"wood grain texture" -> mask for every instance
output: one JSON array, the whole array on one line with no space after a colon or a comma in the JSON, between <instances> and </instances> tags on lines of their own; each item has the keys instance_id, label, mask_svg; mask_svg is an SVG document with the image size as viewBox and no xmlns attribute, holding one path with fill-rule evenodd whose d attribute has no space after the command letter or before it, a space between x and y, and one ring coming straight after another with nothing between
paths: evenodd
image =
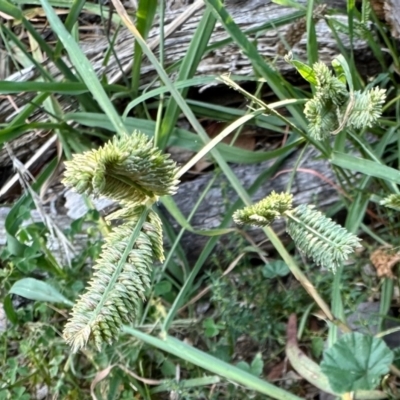
<instances>
[{"instance_id":1,"label":"wood grain texture","mask_svg":"<svg viewBox=\"0 0 400 400\"><path fill-rule=\"evenodd\" d=\"M293 25L289 23L274 30L265 30L265 26L272 21L293 14L293 10L265 0L254 0L240 1L228 0L225 5L235 21L242 30L254 32L248 36L254 40L261 55L286 76L293 75L293 68L277 55L282 37L289 39ZM106 75L109 82L115 82L122 74L121 68L128 71L133 58L133 37L125 28L119 30L115 43L115 49L106 66L103 65L109 42L100 26L95 35L86 35L80 43L81 48L90 61L99 76ZM252 73L252 67L249 61L234 44L228 43L222 47L212 51L205 55L195 75L217 75L230 72L237 75L247 76ZM165 40L165 66L171 65L185 55L193 34L204 11L200 9ZM37 130L23 135L10 144L18 159L25 162L34 151L42 145L50 133ZM319 44L319 54L321 61L329 63L338 52L335 41L328 26L321 18L317 23L316 27ZM21 108L33 98L29 93L15 96L0 97L0 123L11 121ZM365 76L373 74L377 71L377 66L368 50L365 41L355 40L354 49L361 73ZM154 67L144 58L142 66L141 85L149 83L156 77ZM32 68L25 68L22 72L18 72L6 78L8 80L31 80L38 77L38 71ZM166 28L178 18L189 5L172 8L167 9L165 22ZM299 41L292 44L292 51L302 59L306 61L306 35L302 34ZM228 35L218 22L211 39L211 45L227 39ZM78 109L78 105L69 97L59 97L63 112L71 112ZM55 79L61 80L62 76L52 62L47 60L43 64ZM4 150L0 150L0 167L8 167L12 164ZM48 120L48 116L39 107L29 120ZM148 42L152 42L159 34L158 21L150 32ZM344 35L340 35L343 45L349 49L349 39ZM346 24L346 16L337 14L337 18ZM338 2L327 1L328 7L337 6ZM306 4L306 0L301 0L300 3ZM159 49L155 49L156 55Z\"/></svg>"},{"instance_id":2,"label":"wood grain texture","mask_svg":"<svg viewBox=\"0 0 400 400\"><path fill-rule=\"evenodd\" d=\"M400 0L385 0L383 10L384 8L384 15L386 21L390 27L391 34L395 39L400 39Z\"/></svg>"},{"instance_id":3,"label":"wood grain texture","mask_svg":"<svg viewBox=\"0 0 400 400\"><path fill-rule=\"evenodd\" d=\"M301 170L296 173L291 191L294 195L295 205L306 203L315 205L320 210L326 210L338 201L338 193L331 183L335 181L335 176L328 162L317 158L317 153L310 149L304 156L300 165ZM263 172L273 168L272 178L264 179L259 188L252 197L254 202L263 198L274 190L278 192L285 191L291 176L291 171L299 156L299 152L295 150L289 158L278 165L273 160L252 165L232 165L232 170L244 187L248 189ZM221 174L217 178L192 219L191 225L197 230L218 228L229 207L234 204L238 197L236 193L231 189L225 177ZM180 183L178 194L174 195L174 200L183 214L188 216L203 191L214 177L215 172L209 172L198 177L192 181ZM55 218L60 228L67 228L74 219L82 217L87 210L81 196L68 190L65 194L66 201L64 211L60 207ZM186 233L180 242L186 253L190 262L194 262L202 250L209 237L188 233ZM261 229L249 229L250 236L258 243L266 238ZM95 203L99 211L117 207L114 202L101 200ZM273 226L283 240L290 240L284 232L284 221L278 221ZM160 203L159 208L173 226L176 232L181 228ZM4 226L4 221L8 208L0 208L0 226ZM86 242L83 236L79 236L76 246L78 251ZM5 231L0 229L0 246L5 244ZM221 236L221 244L227 245L229 241L229 236ZM57 244L52 242L52 251L59 252ZM34 220L38 220L39 216L34 210L33 215ZM265 246L267 250L272 248L267 243ZM170 246L166 240L166 246Z\"/></svg>"}]
</instances>

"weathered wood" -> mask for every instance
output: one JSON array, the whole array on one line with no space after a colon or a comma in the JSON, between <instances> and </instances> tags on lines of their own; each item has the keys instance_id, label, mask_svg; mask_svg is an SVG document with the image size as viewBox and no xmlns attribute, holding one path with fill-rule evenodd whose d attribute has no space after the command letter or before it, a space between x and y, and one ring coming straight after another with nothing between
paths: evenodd
<instances>
[{"instance_id":1,"label":"weathered wood","mask_svg":"<svg viewBox=\"0 0 400 400\"><path fill-rule=\"evenodd\" d=\"M290 23L273 30L264 30L267 23L292 14L293 10L265 0L250 0L244 1L228 0L225 5L235 21L243 31L259 31L248 36L255 40L259 53L286 76L293 73L292 67L284 61L282 57L277 55L279 49L282 49L281 38L285 38L296 55L305 60L307 40L304 30L298 29L301 25ZM102 65L110 44L101 28L93 35L87 35L80 42L81 48L92 64L98 75L106 75L110 83L114 82L122 76L120 65L125 71L129 70L132 59L133 37L125 28L119 30L114 46L115 50L106 66ZM229 43L222 47L211 51L204 56L196 73L198 75L217 75L229 72L236 75L247 76L252 73L252 65L236 45ZM201 8L187 21L176 29L165 41L165 65L169 66L185 55L194 32L205 10ZM21 161L26 161L46 139L43 131L36 131L22 136L11 143L11 147ZM335 40L325 20L321 18L316 25L319 47L320 60L329 63L338 52ZM31 94L0 98L0 123L9 121L19 112L15 107L21 108L33 97ZM364 41L355 39L354 50L363 75L367 75L376 72L376 64ZM154 69L147 59L143 59L141 81L143 85L153 80L156 75ZM7 78L9 80L32 80L40 74L34 68L27 68L21 73L17 73ZM166 13L165 25L166 29L190 6L183 6L178 9L169 8ZM218 22L210 42L214 44L228 38L228 34ZM68 96L59 99L64 112L77 110L77 106ZM55 79L63 79L55 66L49 61L44 61L43 64ZM10 166L11 162L5 151L0 149L0 167ZM47 120L48 116L39 109L29 120ZM160 30L157 21L149 36L150 44L158 35ZM349 39L344 35L340 35L345 47L349 47ZM345 23L347 17L338 15L338 19ZM300 3L306 4L307 0L301 0ZM328 1L328 7L333 3ZM156 55L159 49L155 49Z\"/></svg>"},{"instance_id":2,"label":"weathered wood","mask_svg":"<svg viewBox=\"0 0 400 400\"><path fill-rule=\"evenodd\" d=\"M316 151L310 150L304 155L303 162L299 165L300 170L296 173L291 190L295 197L295 204L315 204L319 210L325 210L338 201L337 191L329 181L335 181L334 174L328 162L321 159L316 159ZM232 165L232 170L246 189L250 188L260 174L273 168L274 172L272 177L265 180L251 198L256 201L266 196L273 190L280 192L286 190L291 175L291 171L299 156L299 152L295 151L281 166L274 166L274 160L252 165ZM191 221L191 225L197 230L218 228L220 223L226 214L228 207L234 204L238 197L227 183L226 177L221 174L215 181ZM202 192L214 177L214 171L200 176L192 181L181 183L178 192L174 197L175 202L185 216L189 215ZM58 214L53 217L60 228L67 228L74 219L82 217L87 210L81 197L69 190L66 194L65 214ZM181 243L190 261L194 261L202 250L209 237L188 233L182 238ZM5 244L5 237L4 222L9 208L2 207L0 211L0 246ZM250 234L257 243L266 239L261 229L250 229ZM180 227L168 214L161 204L160 209L167 217L177 232ZM272 226L285 239L283 222L278 222ZM114 204L108 201L100 201L96 206L100 211ZM75 244L78 252L85 242L84 236L79 236ZM52 250L60 257L57 243L52 241ZM35 221L41 220L39 214L35 210L32 214ZM221 237L222 243L227 241L228 237Z\"/></svg>"},{"instance_id":3,"label":"weathered wood","mask_svg":"<svg viewBox=\"0 0 400 400\"><path fill-rule=\"evenodd\" d=\"M384 15L386 21L390 27L391 34L395 39L400 39L400 0L386 0L384 3Z\"/></svg>"},{"instance_id":4,"label":"weathered wood","mask_svg":"<svg viewBox=\"0 0 400 400\"><path fill-rule=\"evenodd\" d=\"M315 157L316 151L310 150L305 155L291 187L291 192L295 197L295 205L307 203L316 205L318 209L325 210L338 201L338 192L328 181L335 182L335 176L328 162ZM227 181L226 177L222 173L216 180L192 219L191 224L196 230L218 228L220 223L226 214L227 208L235 203L238 197ZM271 178L265 180L252 197L253 201L257 201L265 197L273 191L279 192L286 191L292 170L299 157L299 152L294 152L276 171ZM189 215L202 192L213 177L212 172L199 177L192 181L181 184L179 191L174 197L178 207L185 216ZM232 170L244 187L248 189L262 173L274 167L274 160L257 164L232 166ZM190 260L196 260L209 237L186 233L181 240L181 244ZM262 229L249 229L250 236L258 243L266 239ZM283 239L289 239L284 232L285 227L283 221L277 221L273 226ZM169 216L170 223L178 230L178 224ZM228 237L221 237L222 243L228 243ZM267 242L264 247L272 249Z\"/></svg>"},{"instance_id":5,"label":"weathered wood","mask_svg":"<svg viewBox=\"0 0 400 400\"><path fill-rule=\"evenodd\" d=\"M294 11L265 0L249 0L245 1L227 0L226 5L236 23L243 31L261 29L258 34L249 35L257 45L259 53L287 77L293 75L293 68L276 55L281 48L281 36L289 43L294 53L305 60L307 40L299 22L285 25L273 30L267 31L259 28L276 19L289 15ZM197 75L216 75L227 72L245 76L252 74L252 68L249 62L239 49L233 44L228 44L205 55L197 71ZM194 229L211 229L217 227L226 211L226 203L233 204L238 196L230 190L224 193L225 178L221 176L216 181L191 222ZM328 184L315 176L305 172L298 172L292 188L297 203L313 203L323 210L338 200L337 192ZM102 65L109 43L100 29L95 37L86 36L81 42L81 47L99 75L105 74L110 82L116 82L120 69L113 54L110 59L107 66ZM170 65L185 55L192 36L204 11L200 10L167 38L165 42L166 66ZM181 184L179 192L175 197L178 206L186 216L191 211L199 195L213 176L211 173L199 176L195 180ZM335 41L325 21L321 18L316 25L319 47L319 56L322 61L329 63L338 52ZM17 157L24 161L47 139L42 132L33 132L14 141L11 145ZM115 45L115 53L124 69L128 69L132 59L133 38L126 29L120 29ZM244 187L248 188L261 172L271 167L272 162L266 162L256 165L245 165L232 167ZM373 74L376 69L366 43L357 39L354 44L355 53L363 75ZM267 195L273 190L279 191L284 190L290 175L285 173L265 182L253 197L255 201ZM199 254L207 238L199 235L187 234L182 241L182 245L193 260ZM328 179L333 179L333 173L328 164L309 155L302 165L303 168L317 171ZM2 98L0 102L0 122L11 120L16 112L8 98ZM142 71L142 84L149 82L155 77L154 69L148 61L144 59ZM217 24L210 43L216 43L229 37L223 27ZM166 16L166 26L174 21L185 9L186 5L178 9L168 8ZM31 80L38 76L38 72L32 69L27 69L24 74L18 74L7 79ZM67 97L59 97L64 112L77 110L77 105ZM17 106L22 107L33 96L11 96ZM57 80L62 78L51 62L47 61L43 63ZM67 227L72 220L63 215L58 215L57 220L61 228ZM9 157L0 151L0 167L10 165ZM290 169L297 158L296 154L282 165L282 170ZM39 110L30 120L44 120L48 117ZM157 23L149 36L149 42L153 41L159 33ZM264 237L261 230L252 230L251 233L257 241ZM3 208L3 214L0 213L0 226L4 226L4 214L8 210ZM349 46L348 37L340 35L344 45ZM4 243L4 231L0 231L0 245ZM70 209L76 211L78 207L77 203L73 203ZM342 22L346 22L346 16L337 16ZM276 228L281 231L282 225L278 224ZM177 230L177 223L171 221ZM327 2L330 7L333 2Z\"/></svg>"}]
</instances>

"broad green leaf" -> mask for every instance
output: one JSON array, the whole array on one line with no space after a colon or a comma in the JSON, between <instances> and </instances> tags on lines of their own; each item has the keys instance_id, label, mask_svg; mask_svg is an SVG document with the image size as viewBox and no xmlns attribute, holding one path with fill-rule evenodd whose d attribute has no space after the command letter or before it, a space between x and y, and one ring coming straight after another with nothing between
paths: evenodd
<instances>
[{"instance_id":1,"label":"broad green leaf","mask_svg":"<svg viewBox=\"0 0 400 400\"><path fill-rule=\"evenodd\" d=\"M316 86L318 82L317 81L315 73L313 69L308 65L300 61L292 59L289 56L285 57L285 61L289 63L295 67L296 69L304 79L313 85Z\"/></svg>"},{"instance_id":2,"label":"broad green leaf","mask_svg":"<svg viewBox=\"0 0 400 400\"><path fill-rule=\"evenodd\" d=\"M343 393L359 390L370 390L375 388L383 375L387 374L394 357L393 353L381 338L377 338L356 332L343 335L332 347L325 350L321 364L321 370L327 377L334 392Z\"/></svg>"},{"instance_id":3,"label":"broad green leaf","mask_svg":"<svg viewBox=\"0 0 400 400\"><path fill-rule=\"evenodd\" d=\"M252 362L250 366L250 371L253 375L258 376L262 375L264 364L261 353L257 353Z\"/></svg>"},{"instance_id":4,"label":"broad green leaf","mask_svg":"<svg viewBox=\"0 0 400 400\"><path fill-rule=\"evenodd\" d=\"M26 298L32 300L48 302L62 303L69 306L73 306L73 303L65 297L56 289L47 283L33 278L24 278L14 283L9 292L9 293L18 295Z\"/></svg>"},{"instance_id":5,"label":"broad green leaf","mask_svg":"<svg viewBox=\"0 0 400 400\"><path fill-rule=\"evenodd\" d=\"M290 272L289 268L285 262L281 260L275 260L265 265L262 269L262 273L265 278L271 279L288 275Z\"/></svg>"},{"instance_id":6,"label":"broad green leaf","mask_svg":"<svg viewBox=\"0 0 400 400\"><path fill-rule=\"evenodd\" d=\"M250 369L250 365L247 362L243 361L239 361L236 365L236 367L248 373L251 373Z\"/></svg>"},{"instance_id":7,"label":"broad green leaf","mask_svg":"<svg viewBox=\"0 0 400 400\"><path fill-rule=\"evenodd\" d=\"M322 337L318 336L311 338L311 351L314 358L318 359L321 357L324 347L324 340Z\"/></svg>"},{"instance_id":8,"label":"broad green leaf","mask_svg":"<svg viewBox=\"0 0 400 400\"><path fill-rule=\"evenodd\" d=\"M218 335L220 331L223 327L218 324L215 324L215 321L211 318L207 318L203 321L202 325L205 330L205 336L210 338Z\"/></svg>"},{"instance_id":9,"label":"broad green leaf","mask_svg":"<svg viewBox=\"0 0 400 400\"><path fill-rule=\"evenodd\" d=\"M168 281L167 281L164 280L159 282L154 285L154 293L156 296L160 296L162 295L170 292L172 288L172 284Z\"/></svg>"}]
</instances>

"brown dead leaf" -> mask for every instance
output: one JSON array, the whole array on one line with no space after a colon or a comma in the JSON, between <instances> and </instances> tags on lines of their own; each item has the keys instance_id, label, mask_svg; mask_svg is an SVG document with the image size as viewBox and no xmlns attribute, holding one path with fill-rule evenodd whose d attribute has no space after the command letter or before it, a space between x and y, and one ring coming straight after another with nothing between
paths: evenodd
<instances>
[{"instance_id":1,"label":"brown dead leaf","mask_svg":"<svg viewBox=\"0 0 400 400\"><path fill-rule=\"evenodd\" d=\"M371 254L370 259L371 262L376 269L378 277L385 277L393 279L394 278L393 269L396 264L400 261L400 253L396 253L390 248L386 246L382 246L377 249Z\"/></svg>"},{"instance_id":2,"label":"brown dead leaf","mask_svg":"<svg viewBox=\"0 0 400 400\"><path fill-rule=\"evenodd\" d=\"M385 18L384 5L384 0L370 0L370 4L376 15L380 20L383 20Z\"/></svg>"},{"instance_id":3,"label":"brown dead leaf","mask_svg":"<svg viewBox=\"0 0 400 400\"><path fill-rule=\"evenodd\" d=\"M267 375L267 380L273 382L271 381L276 381L281 379L284 375L287 369L287 363L284 359L270 368Z\"/></svg>"},{"instance_id":4,"label":"brown dead leaf","mask_svg":"<svg viewBox=\"0 0 400 400\"><path fill-rule=\"evenodd\" d=\"M93 400L97 400L97 398L95 394L95 388L99 382L100 382L106 378L110 373L115 366L116 365L111 365L106 368L98 372L97 373L91 383L90 389L91 395Z\"/></svg>"}]
</instances>

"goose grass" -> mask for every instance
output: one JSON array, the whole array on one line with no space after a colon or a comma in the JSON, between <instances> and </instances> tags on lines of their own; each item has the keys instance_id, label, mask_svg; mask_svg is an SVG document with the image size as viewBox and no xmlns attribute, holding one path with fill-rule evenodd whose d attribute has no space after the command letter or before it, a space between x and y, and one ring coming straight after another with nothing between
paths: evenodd
<instances>
[{"instance_id":1,"label":"goose grass","mask_svg":"<svg viewBox=\"0 0 400 400\"><path fill-rule=\"evenodd\" d=\"M66 170L63 182L67 187L71 187L79 193L92 194L96 196L104 196L119 202L122 208L107 217L107 221L122 220L121 224L111 230L106 238L92 278L88 284L87 291L79 298L72 311L72 315L64 330L64 338L71 346L74 353L84 347L92 337L99 350L104 342L111 343L117 336L121 325L136 321L139 303L145 299L145 292L151 285L151 267L154 260L164 261L161 220L151 207L160 196L174 194L177 189L177 168L175 162L171 161L168 155L162 154L144 134L136 131L129 135L123 134L98 149L75 155L71 161L66 162Z\"/></svg>"},{"instance_id":2,"label":"goose grass","mask_svg":"<svg viewBox=\"0 0 400 400\"><path fill-rule=\"evenodd\" d=\"M285 213L288 218L287 231L294 241L297 247L318 264L330 269L335 272L342 262L347 259L349 254L353 253L355 248L361 247L359 238L346 230L346 229L323 215L321 212L314 210L314 206L304 204L289 212Z\"/></svg>"},{"instance_id":3,"label":"goose grass","mask_svg":"<svg viewBox=\"0 0 400 400\"><path fill-rule=\"evenodd\" d=\"M292 194L284 193L277 193L273 191L271 194L262 200L255 204L236 211L233 215L233 220L239 225L249 224L255 226L262 227L270 225L275 219L281 217L284 213L292 208L293 196Z\"/></svg>"},{"instance_id":4,"label":"goose grass","mask_svg":"<svg viewBox=\"0 0 400 400\"><path fill-rule=\"evenodd\" d=\"M163 155L160 150L154 147L152 141L144 134L136 131L131 135L126 134L115 138L98 149L75 155L73 160L65 162L66 168L65 177L63 182L67 187L72 187L79 193L92 194L97 197L101 195L126 204L143 204L147 198L155 200L159 196L176 194L178 181L175 177L177 171L175 162L170 159L168 155Z\"/></svg>"},{"instance_id":5,"label":"goose grass","mask_svg":"<svg viewBox=\"0 0 400 400\"><path fill-rule=\"evenodd\" d=\"M363 91L355 91L347 89L348 80L344 73L342 68L338 67L340 60L335 59L332 63L337 76L334 75L327 65L321 62L317 62L312 66L312 70L298 62L294 63L289 54L285 59L301 71L307 69L309 72L308 79L310 83L314 84L315 90L314 96L306 102L304 109L304 113L309 123L308 127L311 137L320 141L340 132L347 127L358 129L374 126L382 113L382 107L386 98L386 90L378 87Z\"/></svg>"},{"instance_id":6,"label":"goose grass","mask_svg":"<svg viewBox=\"0 0 400 400\"><path fill-rule=\"evenodd\" d=\"M272 192L270 195L255 204L236 211L233 216L234 221L239 225L248 224L259 227L269 226L275 219L282 217L286 217L287 221L287 231L299 249L314 260L317 264L330 269L334 272L348 256L353 252L355 248L360 247L360 239L330 219L326 217L320 212L314 209L314 205L301 205L292 209L293 195L286 193L280 193Z\"/></svg>"},{"instance_id":7,"label":"goose grass","mask_svg":"<svg viewBox=\"0 0 400 400\"><path fill-rule=\"evenodd\" d=\"M348 210L346 225L347 231L358 232L362 224L370 197L366 195L372 186L383 186L381 180L385 179L384 184L390 183L391 187L384 187L385 191L380 192L385 201L382 205L396 204L396 198L385 197L391 192L397 193L398 172L391 156L398 153L397 123L392 117L399 118L399 107L394 107L398 101L398 84L393 77L385 56L392 56L394 70L398 70L398 57L395 44L390 41L387 27L375 20L373 25L384 39L384 45L373 36L374 32L368 30L370 26L368 4L367 0L362 2L363 10L361 22L364 26L360 33L369 39L369 45L382 67L384 78L378 77L369 83L368 88L378 85L391 91L391 100L383 109L388 112L377 128L367 129L379 139L372 144L360 134L351 131L375 124L380 114L385 95L383 89L365 90L365 85L360 74L356 70L352 49L347 47L335 32L341 31L350 35L350 41L357 36L360 25L357 20L358 16L354 1L348 2L349 26L339 26L333 15L324 16L337 40L340 51L349 63L347 71L342 62L333 66L333 73L325 66L317 63L318 47L313 11L314 1L307 2L307 51L310 75L314 81L308 81L319 90L314 90L312 98L285 80L273 66L257 52L256 37L271 29L275 29L290 21L295 21L305 14L305 10L296 11L291 15L269 21L253 30L243 31L237 26L222 2L218 0L206 0L209 20L203 22L211 32L210 23L217 18L229 37L211 44L204 50L208 41L206 31L199 27L187 52L187 60L178 60L174 68L179 68L179 77L172 83L175 91L171 90L171 82L167 81L162 54L164 42L161 38L160 60L147 51L147 60L154 64L164 86L152 90L151 84L143 89L138 87L137 79L130 79L126 75L124 87L117 85L108 85L104 75L100 83L108 96L101 95L98 85L89 84L96 78L95 71L85 68L78 69L82 64L82 57L71 57L65 65L65 55L71 51L75 55L79 55L79 46L71 47L77 41L81 20L78 13L84 2L80 0L75 2L69 0L61 3L56 1L36 0L25 1L17 0L12 3L0 1L0 11L13 17L15 21L21 21L23 29L27 30L34 38L44 54L50 59L55 61L55 66L65 79L62 84L49 79L49 71L32 57L29 64L21 63L22 57L9 51L15 65L21 64L24 68L32 64L46 82L1 82L3 94L33 91L38 95L17 113L7 125L1 124L0 143L19 137L23 133L38 129L55 130L57 134L66 157L70 158L71 151L81 152L93 146L88 136L109 140L112 131L120 135L138 129L149 137L154 136L156 145L162 149L166 144L197 151L201 149L201 140L188 130L174 127L179 111L174 104L165 108L165 112L157 114L157 121L149 120L150 113L138 113L138 108L147 110L149 98L158 101L159 94L164 94L164 104L175 102L187 117L203 140L205 136L196 119L202 117L220 121L232 121L248 111L192 100L187 100L185 96L186 88L202 84L211 83L215 76L191 78L204 52L218 50L224 44L232 43L239 46L253 64L256 73L239 79L255 81L261 76L266 80L277 97L283 100L294 98L298 101L294 104L288 104L289 115L279 117L268 115L259 116L254 120L254 124L280 134L289 132L287 145L274 150L269 149L257 152L231 147L225 144L219 144L214 150L214 159L237 192L244 203L238 201L231 205L224 215L224 219L221 228L229 228L232 213L244 204L248 206L255 191L274 175L280 167L280 162L290 154L293 149L306 142L315 147L326 160L335 164L339 175L337 181L352 197L351 202L345 197L335 206L335 210ZM153 261L163 259L160 222L151 208L151 204L166 193L165 188L159 193L154 193L151 183L137 180L145 166L139 171L124 171L130 167L123 150L114 160L94 151L87 154L92 166L98 162L104 166L87 171L82 168L84 157L77 155L75 167L71 162L70 186L76 185L75 190L98 196L103 196L108 189L107 195L117 196L122 208L109 217L108 221L119 225L106 237L102 255L97 257L98 249L93 255L98 261L87 291L76 305L72 317L63 334L69 339L74 351L86 345L88 340L93 342L99 348L103 342L111 342L117 337L121 324L130 324L137 319L137 309L140 305L149 285L154 285L152 266ZM183 252L174 251L170 257L179 259L175 267L178 274L182 275L178 284L174 283L171 292L160 296L172 306L153 316L153 303L148 301L149 313L142 316L142 323L159 323L159 318L165 321L161 333L164 339L154 341L154 332L150 335L131 328L131 335L138 334L141 341L151 343L151 362L147 362L147 347L139 345L131 346L131 342L127 342L125 336L116 346L107 346L106 351L99 354L90 354L90 347L86 358L93 367L89 371L86 363L76 363L77 373L71 367L73 358L60 341L50 342L54 336L40 330L40 337L44 343L37 344L30 336L31 347L30 368L32 372L30 394L35 397L37 384L43 382L52 391L52 395L64 398L85 398L90 396L87 384L81 385L80 376L93 376L107 357L110 365L119 360L125 365L138 366L142 375L149 375L154 371L153 364L154 356L159 348L176 355L179 359L172 360L183 369L187 368L182 360L195 349L190 346L183 347L177 341L168 343L167 331L172 336L178 320L179 307L193 299L193 295L198 288L200 273L207 269L204 265L214 251L218 238L213 236L205 247L192 269ZM273 208L263 213L259 205L253 206L247 220L242 222L263 227L272 244L299 281L303 282L301 273L283 245L268 225L276 218L285 218L287 222L298 234L299 249L307 252L312 257L307 240L325 245L334 246L329 260L322 259L323 262L335 262L332 258L338 252L336 263L341 262L355 247L344 249L331 238L323 227L330 226L329 220L322 223L322 215L314 215L319 212L305 204L299 213L299 207L293 209L290 201L281 209L269 199L266 203ZM323 275L310 275L316 288L323 298L332 299L332 313L336 319L344 319L344 309L349 306L348 299L354 299L356 292L347 284L350 280L347 274L358 272L353 269L338 268L333 283ZM46 15L57 36L66 40L57 42L55 52L35 30L34 20L29 17L29 7L20 12L18 4L40 5L49 3L53 6L72 8L64 25L67 29L62 32L55 29L64 23L55 19L50 7L46 6ZM47 96L55 97L58 93L71 96L72 100L80 104L80 111L57 115L57 123L51 119L45 122L31 122L34 111L43 106ZM146 383L135 381L135 392L127 389L131 387L131 376L123 373L115 368L108 377L110 389L109 393L105 394L108 398L131 398L139 396L148 400L152 395ZM243 381L243 371L233 371L236 378L231 374L231 364L221 365L218 359L208 359L200 365L205 369L211 370L215 367L215 373L242 384L244 388L259 390L263 387L269 397L290 398L291 393L276 393L270 385L259 385L252 376L247 376ZM257 177L253 185L247 191L238 184L225 162L255 163L277 158L271 166ZM17 359L9 352L17 342L19 347L18 359L24 350L19 341L24 335L14 323L7 333L13 331L18 341L4 345L4 358L8 358L3 368L8 368L3 375L9 375L9 386L5 389L9 398L20 398L14 388L27 379L25 374L17 374L15 369L7 362ZM74 298L87 279L87 270L76 269L72 271L60 268L53 272L60 289L70 299ZM11 24L9 28L2 27L2 39L10 44L16 43L23 53L24 58L28 59L32 52L23 41L24 35L17 36L12 32L16 24ZM393 283L384 282L381 287L382 297L387 299L380 304L390 305L393 291ZM117 114L124 114L122 120L111 110L117 98L131 100L125 111L119 108ZM357 172L367 175L356 188L354 186L345 187L347 177L349 182L353 182L350 178ZM109 12L108 8L84 3L84 9L95 11L98 16L103 12ZM5 279L5 289L9 286L7 282L16 280L22 273L15 267ZM9 246L14 241L19 245L17 232L6 226L9 237ZM196 350L195 356L189 361L195 365L207 353ZM365 157L344 158L344 152L354 150ZM138 57L130 76L139 73L142 57ZM18 204L8 218L14 228L18 209ZM35 311L29 321L43 323L44 319ZM316 303L330 319L329 308L316 299ZM228 398L225 389L228 385L224 382L220 387L222 393L220 398ZM228 384L232 389L232 395L238 396L239 387L235 384ZM189 374L201 374L202 370L198 368L188 367ZM163 284L169 277L168 272L157 275ZM265 304L271 304L269 297L276 294L265 291ZM49 307L46 307L46 315L50 315L47 320L53 323L54 319ZM86 174L82 182L72 182L81 173ZM327 289L323 293L318 283L324 279ZM191 225L183 217L183 222L177 221L184 228ZM6 310L10 311L10 296L4 302ZM121 22L120 16L115 12L112 17L113 21ZM139 0L139 4L149 8L150 3L145 0ZM318 230L311 226L314 218L319 221ZM309 100L306 110L306 120L302 107L303 103ZM114 39L110 38L110 54L114 49ZM162 203L173 202L172 198L162 198ZM304 312L303 303L298 305L299 314ZM332 323L329 329L331 334L337 327ZM170 189L171 195L176 189L177 181ZM136 168L139 164L139 157L132 163ZM311 283L303 285L307 290L313 287ZM151 17L144 21L148 27L151 23ZM181 265L185 265L186 274L181 273ZM125 393L116 393L118 388L124 388ZM344 234L337 225L335 233ZM57 166L55 158L51 164L53 169ZM168 225L168 220L163 218L164 228ZM82 266L88 256L82 255ZM308 318L303 315L303 328ZM240 216L242 210L237 210L235 217ZM58 381L53 379L58 372L60 377ZM144 152L143 157L147 161L148 153ZM122 350L129 348L129 356ZM89 302L93 302L93 307L86 307ZM100 293L93 289L95 286L100 288ZM56 381L55 388L48 384ZM286 303L282 315L288 310ZM171 183L176 180L171 173ZM68 281L63 280L66 275L70 276ZM78 318L74 327L73 321L74 317ZM137 27L144 38L144 31ZM115 161L115 169L109 169ZM383 231L374 232L376 237ZM385 315L386 311L382 308L381 315ZM124 197L129 191L129 200ZM191 398L202 398L193 394ZM132 135L125 134L125 140ZM123 236L123 240L117 240L119 236ZM317 262L319 254L314 254ZM204 391L200 394L208 398ZM357 241L353 236L354 247ZM308 215L306 221L302 214ZM384 48L385 60L381 49ZM38 264L38 270L44 269ZM156 135L161 125L160 134ZM337 245L340 250L333 250ZM167 98L169 91L172 97ZM239 77L231 77L237 81ZM154 146L148 145L152 151ZM81 310L76 312L80 304ZM86 303L80 301L86 298ZM61 51L64 56L60 59ZM135 118L127 117L132 114ZM317 236L312 237L309 232ZM317 71L320 77L316 78ZM99 249L100 243L95 246ZM366 231L369 236L374 237Z\"/></svg>"}]
</instances>

